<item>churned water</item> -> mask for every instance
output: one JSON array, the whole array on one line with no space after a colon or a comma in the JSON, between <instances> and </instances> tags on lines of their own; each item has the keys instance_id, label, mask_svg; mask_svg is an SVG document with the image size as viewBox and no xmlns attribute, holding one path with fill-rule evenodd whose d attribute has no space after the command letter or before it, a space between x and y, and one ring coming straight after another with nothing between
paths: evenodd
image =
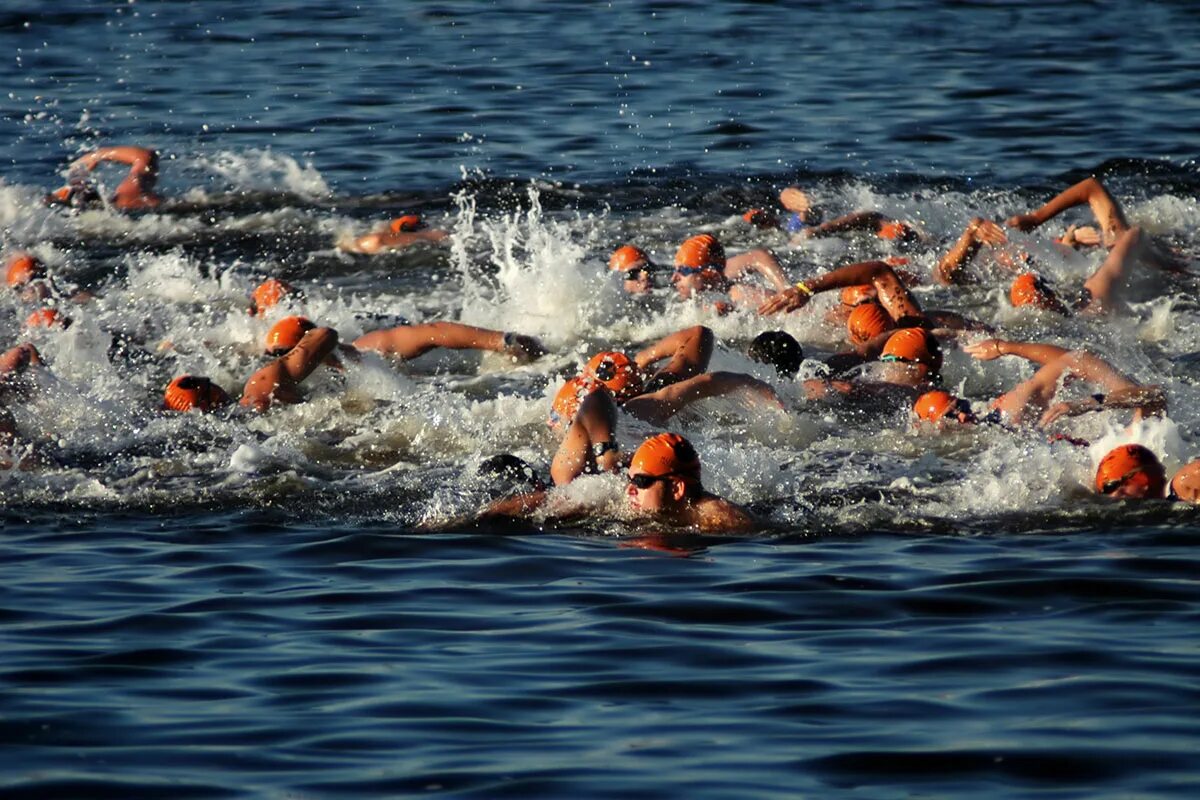
<instances>
[{"instance_id":1,"label":"churned water","mask_svg":"<svg viewBox=\"0 0 1200 800\"><path fill-rule=\"evenodd\" d=\"M916 222L929 237L909 263L925 275L973 215L1000 219L1035 206L1083 175L1100 174L1136 222L1198 263L1200 10L1191 2L1097 3L296 2L8 2L0 4L0 237L45 259L60 284L92 292L67 331L22 329L29 307L11 292L0 298L0 346L33 340L50 365L24 400L5 399L23 435L51 455L47 468L0 471L0 793L7 797L957 797L1195 797L1200 790L1197 512L1186 506L1102 503L1089 492L1095 463L1110 445L1133 438L1154 447L1170 468L1200 456L1200 314L1195 276L1139 278L1128 313L1109 319L1059 319L1009 308L1000 273L960 290L918 287L921 303L970 313L1012 337L1094 349L1137 380L1166 387L1171 416L1128 431L1117 412L1080 418L1060 426L1091 447L998 430L937 434L913 429L906 411L866 416L814 404L741 354L745 342L769 326L790 330L814 356L839 347L824 302L770 322L745 309L717 319L659 289L647 307L629 300L603 267L614 246L635 240L664 263L692 232L715 231L730 251L771 246L793 278L892 251L871 240L788 241L747 228L739 214L797 182L834 212L869 207ZM763 530L739 540L650 531L622 515L619 480L587 477L569 489L603 511L573 526L480 526L469 521L492 489L475 471L488 455L511 451L544 470L555 445L543 422L561 379L598 348L630 348L698 322L717 332L715 365L772 380L787 411L708 401L673 424L700 449L707 485L758 512ZM248 291L268 274L301 286L306 297L288 306L351 337L398 320L450 319L541 336L552 355L520 368L492 356L428 356L397 369L374 360L311 379L309 401L255 418L163 414L161 388L180 372L204 373L235 392L257 365L266 322L245 314ZM96 145L137 143L160 151L167 206L155 214L65 213L40 205L74 156ZM333 242L407 210L453 232L450 243L371 259L338 253ZM1030 374L1021 364L976 362L947 347L947 383L980 404ZM1040 236L1016 236L1057 283L1079 282L1098 257L1057 255ZM651 429L623 418L626 447Z\"/></svg>"}]
</instances>

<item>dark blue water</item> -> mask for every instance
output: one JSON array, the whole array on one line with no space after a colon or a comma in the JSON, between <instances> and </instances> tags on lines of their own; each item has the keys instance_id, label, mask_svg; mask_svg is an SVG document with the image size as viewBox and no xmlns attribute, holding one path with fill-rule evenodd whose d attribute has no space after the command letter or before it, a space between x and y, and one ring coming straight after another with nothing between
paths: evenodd
<instances>
[{"instance_id":1,"label":"dark blue water","mask_svg":"<svg viewBox=\"0 0 1200 800\"><path fill-rule=\"evenodd\" d=\"M707 411L685 421L714 487L764 514L764 529L750 539L647 538L641 526L599 518L576 526L483 528L460 521L485 498L472 467L492 452L515 451L543 468L553 445L542 424L554 380L604 340L632 345L698 320L671 306L647 321L596 279L612 246L634 236L665 258L698 225L718 230L731 249L760 244L735 215L797 181L843 209L867 204L917 217L938 242L912 258L926 269L972 214L1003 218L1094 170L1140 222L1192 255L1200 254L1199 11L1193 2L780 4L671 2L135 3L11 1L0 5L0 236L4 247L34 247L63 278L99 295L70 332L34 334L56 377L14 412L23 433L51 444L52 468L0 473L0 795L7 797L682 797L1192 797L1200 793L1200 590L1196 511L1157 504L1114 506L1089 497L1090 454L1001 433L933 440L912 433L901 417L840 418L793 403L791 420ZM309 312L354 335L376 314L461 320L539 333L557 352L545 366L517 369L466 358L316 382L310 403L256 421L165 417L156 406L173 374L200 370L235 388L256 362L243 298L265 273L305 286ZM935 307L951 299L1014 335L1100 349L1127 373L1168 388L1172 424L1153 433L1183 460L1200 455L1200 323L1191 278L1113 324L1016 318L996 310L996 287L921 296ZM71 217L36 203L79 151L116 142L157 147L171 209L133 219L101 211ZM455 229L456 248L361 261L333 253L334 235L408 209ZM948 377L977 399L1011 385L1020 371L948 355ZM737 347L764 326L750 314L715 321L723 367L750 368ZM797 275L860 253L854 247L787 252L784 264ZM0 345L20 341L24 306L0 297ZM819 352L829 333L803 317L786 325ZM1088 418L1076 434L1114 437L1120 421ZM111 334L134 344L106 359Z\"/></svg>"}]
</instances>

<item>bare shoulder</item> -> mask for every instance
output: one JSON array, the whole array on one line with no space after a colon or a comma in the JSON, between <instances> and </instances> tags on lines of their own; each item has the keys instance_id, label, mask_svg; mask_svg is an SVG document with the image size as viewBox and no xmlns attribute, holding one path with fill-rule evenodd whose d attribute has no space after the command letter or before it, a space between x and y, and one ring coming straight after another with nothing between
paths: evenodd
<instances>
[{"instance_id":1,"label":"bare shoulder","mask_svg":"<svg viewBox=\"0 0 1200 800\"><path fill-rule=\"evenodd\" d=\"M697 522L699 528L705 533L750 533L760 526L759 521L746 509L721 497L713 495L707 495L695 504L694 509L698 517Z\"/></svg>"}]
</instances>

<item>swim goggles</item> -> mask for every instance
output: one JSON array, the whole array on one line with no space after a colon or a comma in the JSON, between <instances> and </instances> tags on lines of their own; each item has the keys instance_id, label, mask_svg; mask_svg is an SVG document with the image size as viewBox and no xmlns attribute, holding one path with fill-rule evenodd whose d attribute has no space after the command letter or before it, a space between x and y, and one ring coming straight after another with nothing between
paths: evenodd
<instances>
[{"instance_id":1,"label":"swim goggles","mask_svg":"<svg viewBox=\"0 0 1200 800\"><path fill-rule=\"evenodd\" d=\"M657 482L676 475L673 473L668 473L660 475L643 474L630 475L628 479L629 484L640 490L645 490L650 488Z\"/></svg>"}]
</instances>

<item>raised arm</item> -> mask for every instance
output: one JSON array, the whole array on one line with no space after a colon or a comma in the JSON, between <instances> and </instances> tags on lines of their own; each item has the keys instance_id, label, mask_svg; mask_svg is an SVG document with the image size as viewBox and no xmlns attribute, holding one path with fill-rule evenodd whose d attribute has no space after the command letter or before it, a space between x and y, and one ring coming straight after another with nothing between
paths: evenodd
<instances>
[{"instance_id":1,"label":"raised arm","mask_svg":"<svg viewBox=\"0 0 1200 800\"><path fill-rule=\"evenodd\" d=\"M619 468L619 452L616 441L616 406L610 393L603 391L596 391L584 398L552 462L550 473L554 485L564 485L585 472L611 472Z\"/></svg>"},{"instance_id":2,"label":"raised arm","mask_svg":"<svg viewBox=\"0 0 1200 800\"><path fill-rule=\"evenodd\" d=\"M939 262L934 271L935 280L944 285L964 283L963 270L976 256L983 245L995 246L1006 242L1007 238L1001 228L993 222L975 216L971 221L953 247Z\"/></svg>"},{"instance_id":3,"label":"raised arm","mask_svg":"<svg viewBox=\"0 0 1200 800\"><path fill-rule=\"evenodd\" d=\"M1084 283L1088 299L1083 309L1091 313L1103 313L1109 310L1116 297L1125 284L1129 269L1134 261L1141 259L1146 252L1146 243L1149 238L1144 236L1141 227L1131 227L1117 236L1115 244L1102 264Z\"/></svg>"},{"instance_id":4,"label":"raised arm","mask_svg":"<svg viewBox=\"0 0 1200 800\"><path fill-rule=\"evenodd\" d=\"M1027 410L1044 411L1038 423L1045 426L1060 418L1108 408L1134 408L1138 419L1144 414L1161 413L1166 408L1166 398L1160 386L1142 387L1116 370L1107 362L1086 350L1065 352L1059 357L1044 364L1032 377L998 399L994 405L1006 413L1012 422L1019 423ZM1065 373L1102 388L1107 393L1084 401L1057 404L1048 408Z\"/></svg>"},{"instance_id":5,"label":"raised arm","mask_svg":"<svg viewBox=\"0 0 1200 800\"><path fill-rule=\"evenodd\" d=\"M1007 226L1026 231L1031 231L1066 210L1085 203L1089 205L1104 234L1105 243L1111 246L1119 235L1129 227L1121 207L1097 178L1089 177L1065 190L1038 209L1030 213L1013 216L1007 220Z\"/></svg>"},{"instance_id":6,"label":"raised arm","mask_svg":"<svg viewBox=\"0 0 1200 800\"><path fill-rule=\"evenodd\" d=\"M544 354L545 350L536 338L445 321L424 324L401 326L368 333L355 339L352 345L361 350L370 350L386 355L411 360L435 348L484 350L507 353L517 360L530 361Z\"/></svg>"},{"instance_id":7,"label":"raised arm","mask_svg":"<svg viewBox=\"0 0 1200 800\"><path fill-rule=\"evenodd\" d=\"M298 384L308 377L334 350L338 344L338 334L333 328L321 327L308 331L296 346L280 359L284 371L291 380Z\"/></svg>"},{"instance_id":8,"label":"raised arm","mask_svg":"<svg viewBox=\"0 0 1200 800\"><path fill-rule=\"evenodd\" d=\"M779 262L769 250L758 248L727 259L724 274L729 279L735 281L745 274L751 272L760 274L778 290L782 290L788 287L790 283Z\"/></svg>"},{"instance_id":9,"label":"raised arm","mask_svg":"<svg viewBox=\"0 0 1200 800\"><path fill-rule=\"evenodd\" d=\"M705 398L723 395L742 389L749 390L762 400L782 409L782 404L771 386L748 375L730 372L714 372L701 374L651 393L642 395L625 402L624 407L630 414L653 424L661 424L687 406Z\"/></svg>"},{"instance_id":10,"label":"raised arm","mask_svg":"<svg viewBox=\"0 0 1200 800\"><path fill-rule=\"evenodd\" d=\"M705 326L693 326L668 335L638 352L633 358L643 373L659 361L670 359L651 379L652 383L683 380L704 372L707 368L713 352L715 340L712 330Z\"/></svg>"},{"instance_id":11,"label":"raised arm","mask_svg":"<svg viewBox=\"0 0 1200 800\"><path fill-rule=\"evenodd\" d=\"M96 149L85 154L72 163L71 168L81 167L89 172L94 170L100 163L110 162L124 164L130 166L132 171L147 172L157 169L157 156L154 150L136 146L114 146Z\"/></svg>"}]
</instances>

